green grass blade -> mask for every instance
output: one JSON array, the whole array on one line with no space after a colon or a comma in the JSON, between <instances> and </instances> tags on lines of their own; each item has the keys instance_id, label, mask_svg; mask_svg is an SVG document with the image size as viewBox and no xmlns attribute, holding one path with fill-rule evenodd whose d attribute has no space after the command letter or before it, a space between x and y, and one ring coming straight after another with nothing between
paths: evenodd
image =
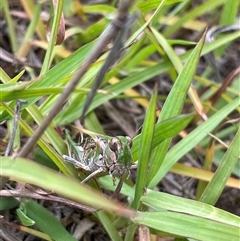
<instances>
[{"instance_id":1,"label":"green grass blade","mask_svg":"<svg viewBox=\"0 0 240 241\"><path fill-rule=\"evenodd\" d=\"M66 154L67 152L67 150L66 145L61 137L57 132L52 126L49 126L45 131L44 133L48 138L52 146L57 150L59 154ZM44 118L36 105L33 105L27 108L27 110L28 112L38 125L42 122Z\"/></svg>"},{"instance_id":2,"label":"green grass blade","mask_svg":"<svg viewBox=\"0 0 240 241\"><path fill-rule=\"evenodd\" d=\"M220 24L221 25L227 25L234 24L234 23L236 20L240 2L235 0L229 0L226 2L228 3L224 5L223 10L221 15Z\"/></svg>"},{"instance_id":3,"label":"green grass blade","mask_svg":"<svg viewBox=\"0 0 240 241\"><path fill-rule=\"evenodd\" d=\"M155 87L153 95L150 101L149 106L146 113L143 125L142 130L139 147L139 155L137 171L137 176L135 190L134 198L131 206L132 208L137 210L139 208L141 195L142 196L144 194L144 190L146 186L147 175L149 162L150 157L152 149L152 143L154 132L155 126L156 110L157 92L157 88ZM125 241L130 240L134 237L134 234L136 229L136 225L131 225L128 229L125 237Z\"/></svg>"},{"instance_id":4,"label":"green grass blade","mask_svg":"<svg viewBox=\"0 0 240 241\"><path fill-rule=\"evenodd\" d=\"M170 138L176 135L188 125L191 120L192 120L193 116L194 115L190 114L188 115L181 115L167 119L161 122L156 124L155 127L153 140L152 147L153 148L157 147L158 145L166 139ZM132 151L133 161L137 161L139 153L138 153L141 134L138 134L133 140L133 145L131 149Z\"/></svg>"},{"instance_id":5,"label":"green grass blade","mask_svg":"<svg viewBox=\"0 0 240 241\"><path fill-rule=\"evenodd\" d=\"M38 141L37 143L51 159L58 167L62 172L68 175L70 174L70 175L75 177L78 178L77 172L73 165L69 165L69 163L66 163L62 158L46 141L42 136ZM31 136L33 133L33 131L31 127L21 118L19 118L19 124L24 130L27 134ZM11 116L14 116L14 114L12 110L5 104L3 103L4 108L6 109Z\"/></svg>"},{"instance_id":6,"label":"green grass blade","mask_svg":"<svg viewBox=\"0 0 240 241\"><path fill-rule=\"evenodd\" d=\"M212 206L208 204L193 200L188 199L165 193L157 192L158 191L147 190L146 194L141 198L141 202L142 202L149 207L157 211L166 210L174 212L183 213L191 215L198 217L202 217L211 220L238 227L240 223L240 218L237 216L220 209Z\"/></svg>"},{"instance_id":7,"label":"green grass blade","mask_svg":"<svg viewBox=\"0 0 240 241\"><path fill-rule=\"evenodd\" d=\"M239 6L240 2L236 0L228 0L227 4L224 5L223 10L221 15L220 24L218 25L223 26L234 24L237 18L237 16L239 12ZM221 56L226 48L226 46L223 46L217 50L216 53L217 56Z\"/></svg>"},{"instance_id":8,"label":"green grass blade","mask_svg":"<svg viewBox=\"0 0 240 241\"><path fill-rule=\"evenodd\" d=\"M13 159L9 157L3 157L0 159L1 175L4 176L11 177L11 179L35 185L47 190L51 191L76 202L88 205L97 208L101 208L108 211L113 211L121 213L121 215L126 216L134 214L130 210L123 207L106 198L100 193L95 190L91 190L80 183L75 179L62 175L58 172L52 170L29 160L21 158L17 158Z\"/></svg>"},{"instance_id":9,"label":"green grass blade","mask_svg":"<svg viewBox=\"0 0 240 241\"><path fill-rule=\"evenodd\" d=\"M161 46L168 57L172 63L178 74L179 73L180 73L182 69L183 65L181 60L179 56L177 55L173 49L169 44L168 42L164 37L164 36L159 33L156 29L152 28L151 29L155 37Z\"/></svg>"},{"instance_id":10,"label":"green grass blade","mask_svg":"<svg viewBox=\"0 0 240 241\"><path fill-rule=\"evenodd\" d=\"M5 84L9 83L11 80L11 79L5 71L0 67L0 78L1 82L3 82ZM1 88L2 90L2 85Z\"/></svg>"},{"instance_id":11,"label":"green grass blade","mask_svg":"<svg viewBox=\"0 0 240 241\"><path fill-rule=\"evenodd\" d=\"M131 88L147 80L152 77L157 75L157 73L166 71L169 67L170 66L170 62L166 62L168 63L164 63L161 67L154 66L153 68L149 68L142 72L139 72L133 75L122 80L118 83L108 87L104 89L110 93L115 93L113 94L106 95L100 94L96 94L93 100L88 112L90 112L91 111L105 102L111 99L115 96L125 91L126 89ZM84 102L79 102L79 99L75 106L72 105L72 111L68 111L68 115L67 118L69 122L71 122L80 116L83 108ZM66 115L64 111L61 113L56 118L56 122L61 125L66 123L62 122L63 116ZM161 69L159 72L159 68Z\"/></svg>"},{"instance_id":12,"label":"green grass blade","mask_svg":"<svg viewBox=\"0 0 240 241\"><path fill-rule=\"evenodd\" d=\"M225 0L210 0L202 4L197 7L193 8L193 10L189 11L179 18L179 20L173 25L166 29L163 33L164 36L168 36L172 34L178 30L184 23L191 19L191 20L205 13L210 11L215 8L216 8L221 5L222 5L227 1Z\"/></svg>"},{"instance_id":13,"label":"green grass blade","mask_svg":"<svg viewBox=\"0 0 240 241\"><path fill-rule=\"evenodd\" d=\"M76 239L69 233L67 231L59 221L49 212L42 206L35 202L31 200L24 200L23 203L25 207L26 212L26 216L35 222L36 227L38 227L41 231L50 236L53 240L58 241L63 241L61 240L68 241L76 241Z\"/></svg>"},{"instance_id":14,"label":"green grass blade","mask_svg":"<svg viewBox=\"0 0 240 241\"><path fill-rule=\"evenodd\" d=\"M138 6L140 9L142 13L146 13L152 10L157 8L158 7L160 2L161 2L163 1L155 0L150 0L146 2L142 2L142 0L138 5ZM166 0L165 2L165 6L166 5L177 3L184 1L186 0Z\"/></svg>"},{"instance_id":15,"label":"green grass blade","mask_svg":"<svg viewBox=\"0 0 240 241\"><path fill-rule=\"evenodd\" d=\"M238 127L238 130L233 140L223 158L212 179L208 185L207 186L199 200L200 201L210 204L214 205L218 199L222 192L225 186L227 180L230 176L232 172L232 171L240 157L240 130Z\"/></svg>"},{"instance_id":16,"label":"green grass blade","mask_svg":"<svg viewBox=\"0 0 240 241\"><path fill-rule=\"evenodd\" d=\"M157 88L154 88L154 93L150 101L149 106L146 113L142 129L141 137L139 145L139 154L138 161L137 176L135 192L135 196L132 204L132 208L134 209L138 209L141 196L143 195L144 189L146 185L148 166L152 148L152 143L155 127L156 108L157 94Z\"/></svg>"},{"instance_id":17,"label":"green grass blade","mask_svg":"<svg viewBox=\"0 0 240 241\"><path fill-rule=\"evenodd\" d=\"M89 52L96 42L94 41L89 44L84 46L76 51L72 55L65 59L56 66L54 67L36 81L28 86L28 89L34 88L45 87L49 87L58 86L61 80L65 78L70 78L70 74L81 64L87 56ZM26 108L40 99L40 97L37 97L33 98L29 98L27 104L22 107ZM0 118L3 120L5 119L10 116L5 112L3 112ZM14 108L14 103L11 103L9 107Z\"/></svg>"},{"instance_id":18,"label":"green grass blade","mask_svg":"<svg viewBox=\"0 0 240 241\"><path fill-rule=\"evenodd\" d=\"M131 220L140 225L145 225L154 229L164 232L184 237L191 238L202 241L214 241L218 240L225 241L225 240L238 241L239 239L239 227L232 226L207 219L204 218L191 216L187 214L168 212L170 211L163 211L159 212L138 212L137 216Z\"/></svg>"},{"instance_id":19,"label":"green grass blade","mask_svg":"<svg viewBox=\"0 0 240 241\"><path fill-rule=\"evenodd\" d=\"M54 9L54 14L53 23L51 31L49 43L46 54L44 60L41 70L41 72L40 74L42 75L46 73L50 67L52 59L53 50L56 43L58 33L59 29L60 21L62 14L63 9L63 5L64 1L62 0L60 0L56 2L56 9Z\"/></svg>"},{"instance_id":20,"label":"green grass blade","mask_svg":"<svg viewBox=\"0 0 240 241\"><path fill-rule=\"evenodd\" d=\"M165 102L159 118L157 123L159 123L165 119L178 115L181 111L188 91L193 78L200 55L204 41L205 36L203 36L189 57L186 63L175 82ZM159 170L161 166L170 144L171 140L170 138L162 143L159 147L155 148L152 154L150 164L150 169L148 179L148 185Z\"/></svg>"},{"instance_id":21,"label":"green grass blade","mask_svg":"<svg viewBox=\"0 0 240 241\"><path fill-rule=\"evenodd\" d=\"M93 14L99 13L104 15L108 14L113 13L116 11L116 8L106 5L96 4L92 5L83 5L84 14L85 13L95 13Z\"/></svg>"},{"instance_id":22,"label":"green grass blade","mask_svg":"<svg viewBox=\"0 0 240 241\"><path fill-rule=\"evenodd\" d=\"M98 211L97 214L96 214L99 219L104 227L108 234L111 239L111 240L118 241L122 241L122 239L117 230L114 226L112 221L110 219L106 213L101 210L102 211Z\"/></svg>"},{"instance_id":23,"label":"green grass blade","mask_svg":"<svg viewBox=\"0 0 240 241\"><path fill-rule=\"evenodd\" d=\"M18 50L16 54L16 56L21 57L25 56L26 54L25 55L26 48L29 43L31 40L31 38L33 38L35 30L40 18L40 14L42 9L42 5L41 4L37 4L33 12L33 16L32 21L31 21L29 26L25 33L24 39L22 41L21 45Z\"/></svg>"},{"instance_id":24,"label":"green grass blade","mask_svg":"<svg viewBox=\"0 0 240 241\"><path fill-rule=\"evenodd\" d=\"M97 117L94 112L90 112L87 116L86 121L85 119L85 124L86 128L95 132L99 134L104 134L104 132L103 128L100 123Z\"/></svg>"},{"instance_id":25,"label":"green grass blade","mask_svg":"<svg viewBox=\"0 0 240 241\"><path fill-rule=\"evenodd\" d=\"M0 197L0 211L8 210L14 208L19 205L19 201L12 197Z\"/></svg>"},{"instance_id":26,"label":"green grass blade","mask_svg":"<svg viewBox=\"0 0 240 241\"><path fill-rule=\"evenodd\" d=\"M168 152L166 156L163 164L151 182L149 186L150 187L155 187L159 181L163 178L170 169L181 157L187 153L193 148L206 136L208 132L210 132L219 125L220 122L239 105L239 98L236 98L231 102L218 111L217 113L212 116L205 122L190 133L183 139L178 143Z\"/></svg>"},{"instance_id":27,"label":"green grass blade","mask_svg":"<svg viewBox=\"0 0 240 241\"><path fill-rule=\"evenodd\" d=\"M6 102L8 101L20 99L28 99L32 97L38 97L46 95L56 95L61 93L64 88L57 87L41 88L35 88L22 90L18 90L21 88L25 88L26 87L26 83L20 85L14 84L8 85L6 84L2 87L6 88L6 87L10 90L1 90L1 100Z\"/></svg>"},{"instance_id":28,"label":"green grass blade","mask_svg":"<svg viewBox=\"0 0 240 241\"><path fill-rule=\"evenodd\" d=\"M11 48L13 53L18 50L18 44L17 37L15 29L14 22L10 13L9 4L10 4L9 1L5 0L2 1L3 8L7 23L8 27L8 31L10 36L9 36Z\"/></svg>"}]
</instances>

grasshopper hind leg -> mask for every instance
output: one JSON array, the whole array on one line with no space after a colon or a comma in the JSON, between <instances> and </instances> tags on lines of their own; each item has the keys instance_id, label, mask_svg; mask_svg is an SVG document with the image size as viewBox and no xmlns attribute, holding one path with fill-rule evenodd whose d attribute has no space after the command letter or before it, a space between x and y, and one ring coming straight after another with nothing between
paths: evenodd
<instances>
[{"instance_id":1,"label":"grasshopper hind leg","mask_svg":"<svg viewBox=\"0 0 240 241\"><path fill-rule=\"evenodd\" d=\"M87 176L81 183L85 183L93 177L97 175L99 173L105 172L103 171L106 169L100 168L96 170Z\"/></svg>"}]
</instances>

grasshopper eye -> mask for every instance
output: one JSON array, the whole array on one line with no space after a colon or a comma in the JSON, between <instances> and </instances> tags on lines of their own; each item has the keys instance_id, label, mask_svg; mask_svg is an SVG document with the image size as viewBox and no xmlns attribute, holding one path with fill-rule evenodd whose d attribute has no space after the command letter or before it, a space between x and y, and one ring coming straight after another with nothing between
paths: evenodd
<instances>
[{"instance_id":1,"label":"grasshopper eye","mask_svg":"<svg viewBox=\"0 0 240 241\"><path fill-rule=\"evenodd\" d=\"M117 139L116 138L112 138L109 143L109 148L114 152L116 152L118 148Z\"/></svg>"},{"instance_id":2,"label":"grasshopper eye","mask_svg":"<svg viewBox=\"0 0 240 241\"><path fill-rule=\"evenodd\" d=\"M127 141L130 148L132 147L132 139L128 136L126 136Z\"/></svg>"}]
</instances>

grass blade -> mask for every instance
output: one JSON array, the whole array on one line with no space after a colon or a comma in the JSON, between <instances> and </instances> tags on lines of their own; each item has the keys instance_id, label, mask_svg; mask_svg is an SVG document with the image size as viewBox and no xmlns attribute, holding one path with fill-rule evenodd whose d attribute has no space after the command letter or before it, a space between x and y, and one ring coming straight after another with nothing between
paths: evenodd
<instances>
[{"instance_id":1,"label":"grass blade","mask_svg":"<svg viewBox=\"0 0 240 241\"><path fill-rule=\"evenodd\" d=\"M190 114L191 115L182 115L170 118L156 124L155 127L153 140L152 147L153 149L163 142L164 140L172 137L176 135L187 126L194 116ZM133 140L133 145L131 149L132 151L133 161L137 161L138 159L139 152L138 152L140 140L142 134L138 134Z\"/></svg>"},{"instance_id":2,"label":"grass blade","mask_svg":"<svg viewBox=\"0 0 240 241\"><path fill-rule=\"evenodd\" d=\"M146 114L144 121L139 148L139 156L138 161L137 176L135 192L135 195L132 206L134 209L138 209L141 196L143 195L144 189L146 185L146 181L148 166L152 148L152 143L155 127L155 123L157 94L157 88L155 88L154 93L149 104L149 107Z\"/></svg>"},{"instance_id":3,"label":"grass blade","mask_svg":"<svg viewBox=\"0 0 240 241\"><path fill-rule=\"evenodd\" d=\"M200 55L204 41L205 36L203 36L189 57L185 65L174 84L164 104L162 111L158 120L158 124L165 119L178 115L181 111L183 106L186 95L188 91L193 78ZM151 157L150 165L151 167L149 173L148 180L148 184L150 183L156 174L162 164L163 161L170 144L171 140L170 138L162 143L159 147L155 148Z\"/></svg>"},{"instance_id":4,"label":"grass blade","mask_svg":"<svg viewBox=\"0 0 240 241\"><path fill-rule=\"evenodd\" d=\"M62 175L57 172L33 162L26 159L20 158L16 158L13 160L9 157L4 157L0 159L1 173L2 176L10 176L12 180L16 180L35 185L47 190L49 190L62 196L79 203L84 203L87 205L91 205L92 207L101 208L109 211L110 210L118 212L122 215L131 215L134 213L130 210L124 208L110 200L104 197L101 193L97 193L96 190L91 190L78 182L76 179ZM81 195L78 194L81 193Z\"/></svg>"},{"instance_id":5,"label":"grass blade","mask_svg":"<svg viewBox=\"0 0 240 241\"><path fill-rule=\"evenodd\" d=\"M157 183L163 178L173 165L175 163L184 155L190 151L193 148L206 136L208 132L210 132L230 113L239 105L239 98L235 98L232 102L228 104L211 117L205 122L189 134L171 149L167 154L164 162L160 170L159 169L156 175L151 182L149 186L152 187L156 186Z\"/></svg>"},{"instance_id":6,"label":"grass blade","mask_svg":"<svg viewBox=\"0 0 240 241\"><path fill-rule=\"evenodd\" d=\"M198 217L191 216L186 214L169 212L170 211L163 211L159 212L139 212L136 217L131 220L140 225L145 225L154 229L157 230L174 235L180 236L188 238L191 238L202 241L209 241L224 240L239 241L239 227L232 226L207 219Z\"/></svg>"},{"instance_id":7,"label":"grass blade","mask_svg":"<svg viewBox=\"0 0 240 241\"><path fill-rule=\"evenodd\" d=\"M230 176L232 172L232 171L240 157L240 148L239 150L240 142L240 130L238 127L238 130L233 140L223 158L212 179L208 185L207 186L199 200L200 201L210 204L214 205L218 199L222 192L226 184L226 182Z\"/></svg>"},{"instance_id":8,"label":"grass blade","mask_svg":"<svg viewBox=\"0 0 240 241\"><path fill-rule=\"evenodd\" d=\"M143 195L146 184L148 168L149 161L151 153L152 147L152 142L154 133L155 125L156 108L157 94L157 88L155 87L153 96L152 97L150 101L144 121L139 147L139 157L137 171L137 177L134 197L132 205L131 204L132 208L137 210L139 208L140 200L141 196ZM128 229L125 237L125 241L130 240L132 240L133 237L136 229L136 225L131 225Z\"/></svg>"},{"instance_id":9,"label":"grass blade","mask_svg":"<svg viewBox=\"0 0 240 241\"><path fill-rule=\"evenodd\" d=\"M198 217L202 217L211 220L219 222L233 226L238 227L239 225L240 218L237 216L220 209L204 203L197 201L175 196L170 194L158 192L157 191L147 190L146 195L141 198L141 201L146 205L157 211L166 210L179 213L183 213L191 215Z\"/></svg>"},{"instance_id":10,"label":"grass blade","mask_svg":"<svg viewBox=\"0 0 240 241\"><path fill-rule=\"evenodd\" d=\"M53 239L57 241L63 241L61 240L70 241L76 241L76 239L69 233L66 230L60 222L50 213L47 210L37 203L31 200L24 200L23 203L25 207L27 217L35 221L35 225L43 232L48 235Z\"/></svg>"}]
</instances>

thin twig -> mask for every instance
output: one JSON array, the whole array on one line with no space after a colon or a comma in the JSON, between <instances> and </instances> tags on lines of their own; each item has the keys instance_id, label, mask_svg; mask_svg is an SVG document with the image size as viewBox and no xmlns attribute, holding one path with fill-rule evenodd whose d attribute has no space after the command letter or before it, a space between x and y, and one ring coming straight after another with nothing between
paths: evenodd
<instances>
[{"instance_id":1,"label":"thin twig","mask_svg":"<svg viewBox=\"0 0 240 241\"><path fill-rule=\"evenodd\" d=\"M3 240L8 241L19 241L21 240L15 237L11 235L13 234L10 234L6 226L5 221L3 218L2 219L0 215L0 227L1 225L0 234L0 240L2 240L1 238L2 236Z\"/></svg>"},{"instance_id":2,"label":"thin twig","mask_svg":"<svg viewBox=\"0 0 240 241\"><path fill-rule=\"evenodd\" d=\"M17 198L18 197L22 197L42 200L46 200L58 202L76 208L89 212L93 212L97 210L95 209L78 203L64 198L52 195L41 195L37 193L32 192L25 189L24 191L22 190L0 190L0 196L11 197Z\"/></svg>"},{"instance_id":3,"label":"thin twig","mask_svg":"<svg viewBox=\"0 0 240 241\"><path fill-rule=\"evenodd\" d=\"M53 107L45 118L42 123L34 133L25 145L21 151L18 156L21 157L26 157L32 149L45 130L54 118L60 111L64 103L70 95L80 80L94 60L98 58L101 54L102 50L114 37L123 26L123 24L127 18L129 10L134 1L132 0L122 0L119 7L117 16L103 33L100 37L99 41L90 53L88 57L66 87L59 98L56 102L55 106Z\"/></svg>"},{"instance_id":4,"label":"thin twig","mask_svg":"<svg viewBox=\"0 0 240 241\"><path fill-rule=\"evenodd\" d=\"M113 47L110 52L107 58L99 72L90 91L85 102L80 121L82 125L83 123L84 125L84 119L88 109L93 99L95 94L107 72L116 60L118 57L119 53L123 46L123 41L125 37L126 34L132 25L137 16L136 14L135 14L127 18L124 24L124 25L119 32L114 43Z\"/></svg>"}]
</instances>

